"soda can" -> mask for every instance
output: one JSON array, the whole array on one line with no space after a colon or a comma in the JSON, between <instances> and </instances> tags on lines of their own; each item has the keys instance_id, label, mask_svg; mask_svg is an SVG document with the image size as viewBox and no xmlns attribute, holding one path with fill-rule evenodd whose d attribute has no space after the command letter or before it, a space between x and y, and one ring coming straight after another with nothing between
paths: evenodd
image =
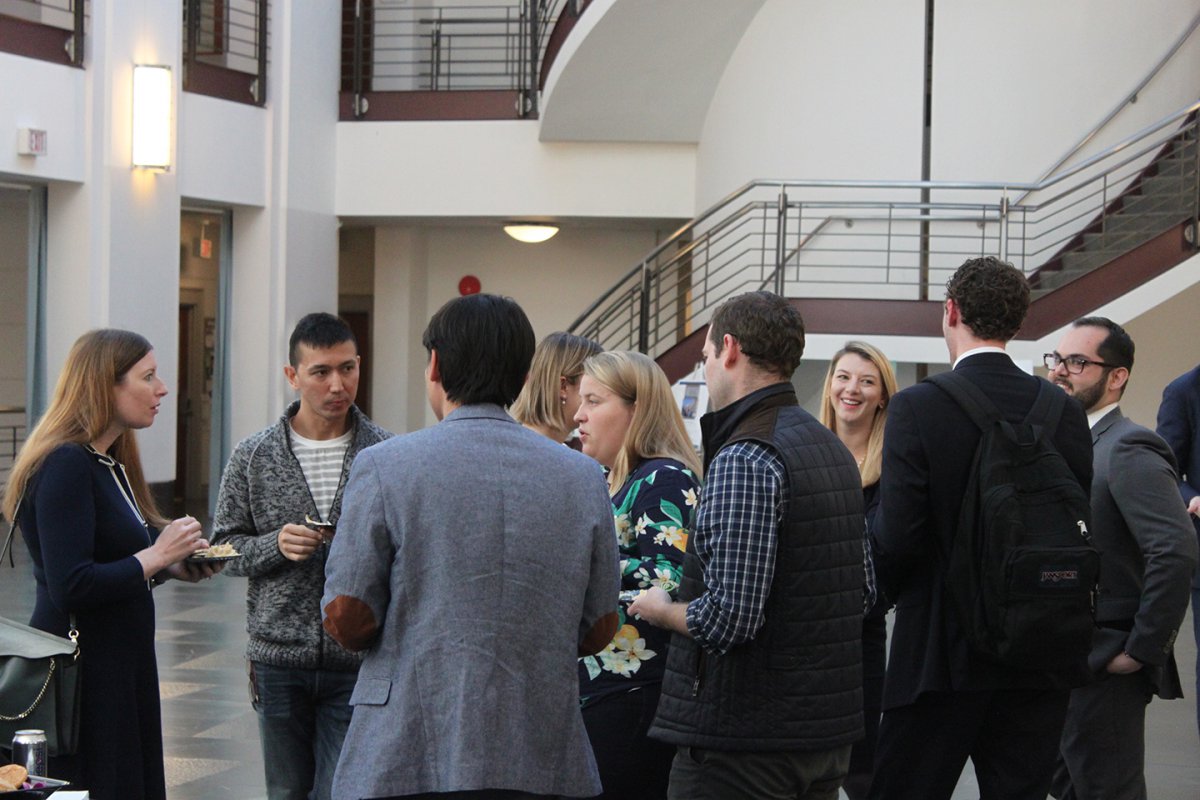
<instances>
[{"instance_id":1,"label":"soda can","mask_svg":"<svg viewBox=\"0 0 1200 800\"><path fill-rule=\"evenodd\" d=\"M12 757L14 763L24 766L30 775L45 777L47 770L47 740L43 730L33 729L25 729L16 732L12 741Z\"/></svg>"}]
</instances>

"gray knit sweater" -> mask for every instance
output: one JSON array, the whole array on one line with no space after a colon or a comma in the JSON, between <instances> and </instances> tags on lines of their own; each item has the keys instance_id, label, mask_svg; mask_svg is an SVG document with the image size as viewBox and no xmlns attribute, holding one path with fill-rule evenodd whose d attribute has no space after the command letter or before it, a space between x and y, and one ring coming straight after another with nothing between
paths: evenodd
<instances>
[{"instance_id":1,"label":"gray knit sweater","mask_svg":"<svg viewBox=\"0 0 1200 800\"><path fill-rule=\"evenodd\" d=\"M343 649L323 630L320 603L324 586L328 545L321 545L313 557L301 562L288 561L278 549L277 534L285 523L303 524L306 514L318 518L317 509L291 445L288 428L300 405L295 401L277 423L239 442L223 472L214 521L213 543L229 542L243 557L230 562L224 574L249 577L247 659L280 667L356 671L362 657ZM339 517L345 480L355 456L363 449L393 436L353 407L350 411L354 434L343 465L341 480L327 521L336 525Z\"/></svg>"}]
</instances>

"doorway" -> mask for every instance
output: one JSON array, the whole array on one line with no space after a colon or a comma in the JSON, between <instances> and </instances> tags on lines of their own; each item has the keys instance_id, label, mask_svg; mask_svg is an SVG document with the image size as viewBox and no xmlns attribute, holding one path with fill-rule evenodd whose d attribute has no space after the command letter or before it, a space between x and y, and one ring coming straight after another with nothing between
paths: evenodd
<instances>
[{"instance_id":1,"label":"doorway","mask_svg":"<svg viewBox=\"0 0 1200 800\"><path fill-rule=\"evenodd\" d=\"M5 346L0 353L0 487L6 481L12 462L24 440L27 421L27 358L31 253L31 233L35 198L31 187L0 183L0 300L0 328Z\"/></svg>"},{"instance_id":2,"label":"doorway","mask_svg":"<svg viewBox=\"0 0 1200 800\"><path fill-rule=\"evenodd\" d=\"M175 512L199 516L210 511L227 445L223 440L224 392L220 353L223 339L222 326L225 316L230 226L231 214L224 210L186 209L181 214L180 249L179 340L177 387L176 465L173 498Z\"/></svg>"}]
</instances>

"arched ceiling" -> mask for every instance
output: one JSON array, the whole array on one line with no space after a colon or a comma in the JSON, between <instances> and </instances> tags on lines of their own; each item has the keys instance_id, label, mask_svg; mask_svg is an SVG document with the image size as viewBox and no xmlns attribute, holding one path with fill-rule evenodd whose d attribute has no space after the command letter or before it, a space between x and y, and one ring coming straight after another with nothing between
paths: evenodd
<instances>
[{"instance_id":1,"label":"arched ceiling","mask_svg":"<svg viewBox=\"0 0 1200 800\"><path fill-rule=\"evenodd\" d=\"M697 143L709 104L730 57L749 24L766 0L593 0L571 32L553 64L542 95L539 138L543 141L589 141Z\"/></svg>"}]
</instances>

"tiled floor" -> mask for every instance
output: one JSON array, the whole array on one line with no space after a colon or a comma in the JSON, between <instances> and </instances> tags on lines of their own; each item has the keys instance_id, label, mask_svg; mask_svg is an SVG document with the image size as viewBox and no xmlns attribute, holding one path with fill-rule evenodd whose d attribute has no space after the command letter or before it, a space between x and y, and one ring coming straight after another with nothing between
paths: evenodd
<instances>
[{"instance_id":1,"label":"tiled floor","mask_svg":"<svg viewBox=\"0 0 1200 800\"><path fill-rule=\"evenodd\" d=\"M194 586L171 582L155 590L158 619L158 650L163 708L168 794L171 800L262 800L265 796L261 758L254 715L249 704L243 658L245 579L220 577ZM1200 744L1197 737L1194 698L1179 701L1151 703L1147 718L1147 776L1149 797L1155 800L1196 800L1200 795ZM33 584L24 547L17 547L17 569L0 564L0 615L25 622L32 608ZM1196 651L1191 635L1180 635L1177 656L1182 675L1194 675ZM953 797L957 800L979 797L969 767ZM1184 630L1192 630L1189 616Z\"/></svg>"}]
</instances>

